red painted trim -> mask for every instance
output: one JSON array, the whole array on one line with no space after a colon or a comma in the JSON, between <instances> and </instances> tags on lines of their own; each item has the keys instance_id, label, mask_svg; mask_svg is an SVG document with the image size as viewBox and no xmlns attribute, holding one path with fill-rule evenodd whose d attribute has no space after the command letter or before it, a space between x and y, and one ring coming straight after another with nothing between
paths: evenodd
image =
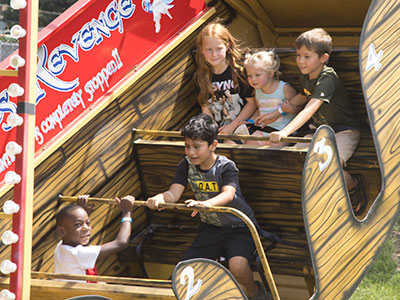
<instances>
[{"instance_id":1,"label":"red painted trim","mask_svg":"<svg viewBox=\"0 0 400 300\"><path fill-rule=\"evenodd\" d=\"M10 274L10 289L16 296L16 300L21 300L23 285L24 258L24 251L25 221L31 221L25 217L32 213L32 208L26 205L26 201L27 197L33 197L33 192L29 187L30 183L29 180L33 181L33 168L29 168L28 159L33 158L34 144L34 135L30 136L30 123L26 114L20 114L24 119L24 123L17 127L16 139L17 143L21 145L23 150L16 158L16 173L21 176L21 182L14 186L14 201L20 205L20 211L13 216L13 230L19 237L19 241L12 245L11 254L11 261L17 264L17 270ZM19 40L19 55L25 59L26 65L18 70L18 82L25 90L24 95L18 98L18 102L31 102L35 103L34 99L29 100L30 90L30 83L31 77L30 62L33 58L36 64L36 57L30 57L31 53L30 48L32 44L36 45L36 39L32 39L32 34L37 34L36 30L32 33L32 11L39 8L34 8L33 5L38 5L38 1L28 1L26 8L19 11L20 17L20 24L26 31L26 36ZM31 263L29 260L28 265L30 274L30 267Z\"/></svg>"}]
</instances>

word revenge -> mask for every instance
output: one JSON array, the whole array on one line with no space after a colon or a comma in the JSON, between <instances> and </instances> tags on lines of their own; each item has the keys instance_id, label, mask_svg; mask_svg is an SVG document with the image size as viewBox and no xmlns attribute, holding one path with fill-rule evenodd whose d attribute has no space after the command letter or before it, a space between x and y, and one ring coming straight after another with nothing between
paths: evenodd
<instances>
[{"instance_id":1,"label":"word revenge","mask_svg":"<svg viewBox=\"0 0 400 300\"><path fill-rule=\"evenodd\" d=\"M49 56L46 45L42 45L38 50L38 66L37 91L36 104L46 96L46 91L40 87L40 82L57 91L66 92L74 90L79 84L79 78L69 81L64 81L58 78L66 70L67 62L64 56L71 58L75 63L79 62L79 49L86 51L92 50L94 46L101 44L106 36L108 39L111 35L111 31L118 29L119 33L123 34L123 19L127 19L131 17L135 11L136 5L132 3L132 0L112 0L105 10L100 13L98 19L93 19L82 26L82 28L72 36L72 47L66 44L62 44L52 50Z\"/></svg>"},{"instance_id":2,"label":"word revenge","mask_svg":"<svg viewBox=\"0 0 400 300\"><path fill-rule=\"evenodd\" d=\"M36 75L33 90L29 89L29 96L36 103L34 131L35 142L34 149L35 153L46 153L43 157L50 153L66 138L73 134L76 129L108 105L113 96L131 87L124 83L143 75L136 71L158 60L160 50L170 45L170 41L178 35L180 30L204 14L206 6L204 1L194 0L188 5L171 0L90 0L81 5L74 5L48 26L39 37L37 46ZM8 87L19 80L6 75L0 75L0 136L0 190L4 184L4 172L15 169L15 163L19 156L6 153L7 142L18 140L19 131L8 120L11 114L20 113L17 106L19 99L9 94ZM210 190L217 188L207 183L201 189ZM12 68L8 59L3 62L4 68Z\"/></svg>"},{"instance_id":3,"label":"word revenge","mask_svg":"<svg viewBox=\"0 0 400 300\"><path fill-rule=\"evenodd\" d=\"M70 98L66 99L63 103L58 105L56 109L43 120L40 124L40 126L36 126L35 131L35 136L36 142L40 145L42 145L44 141L44 134L48 133L48 132L57 128L63 129L62 121L71 113L81 106L83 110L88 106L85 104L84 95L82 89L77 90L73 92ZM123 65L123 64L116 48L112 50L112 55L113 59L107 63L107 65L100 70L94 77L85 84L85 91L88 95L87 102L92 102L94 98L94 93L100 88L104 93L104 84L109 87L108 81L111 75L117 72Z\"/></svg>"}]
</instances>

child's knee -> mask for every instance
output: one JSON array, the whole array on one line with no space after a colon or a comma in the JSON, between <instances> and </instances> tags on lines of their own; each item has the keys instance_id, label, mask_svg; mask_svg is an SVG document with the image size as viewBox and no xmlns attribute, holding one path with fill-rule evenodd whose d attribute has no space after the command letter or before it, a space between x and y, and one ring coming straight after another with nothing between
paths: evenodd
<instances>
[{"instance_id":1,"label":"child's knee","mask_svg":"<svg viewBox=\"0 0 400 300\"><path fill-rule=\"evenodd\" d=\"M246 257L236 256L229 259L229 268L232 274L241 274L246 270L249 268L249 263Z\"/></svg>"}]
</instances>

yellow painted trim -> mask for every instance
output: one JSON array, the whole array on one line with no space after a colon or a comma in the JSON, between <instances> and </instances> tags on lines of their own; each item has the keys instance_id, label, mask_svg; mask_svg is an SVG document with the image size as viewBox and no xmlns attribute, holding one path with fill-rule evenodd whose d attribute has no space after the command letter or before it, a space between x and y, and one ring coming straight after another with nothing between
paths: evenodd
<instances>
[{"instance_id":1,"label":"yellow painted trim","mask_svg":"<svg viewBox=\"0 0 400 300\"><path fill-rule=\"evenodd\" d=\"M104 109L124 92L125 92L128 87L132 85L137 81L149 70L153 67L173 49L203 24L211 18L216 12L216 8L210 8L199 20L178 34L174 42L165 47L164 49L140 70L133 70L126 80L108 96L108 98L92 108L89 108L89 112L78 122L72 126L63 133L63 137L47 147L45 146L39 149L36 153L37 155L34 160L34 166L35 168L48 157L57 149ZM13 187L9 185L6 185L0 188L0 197Z\"/></svg>"},{"instance_id":2,"label":"yellow painted trim","mask_svg":"<svg viewBox=\"0 0 400 300\"><path fill-rule=\"evenodd\" d=\"M69 282L53 280L39 279L32 279L32 298L20 298L24 300L27 299L65 299L69 294L80 295L83 293L86 295L95 295L100 293L106 297L112 297L113 300L132 299L176 299L171 288L164 288L140 286L135 286L115 284L98 284L82 282ZM5 285L9 284L9 278L4 277L0 277L0 287L5 289Z\"/></svg>"},{"instance_id":3,"label":"yellow painted trim","mask_svg":"<svg viewBox=\"0 0 400 300\"><path fill-rule=\"evenodd\" d=\"M0 76L2 76L17 77L18 75L18 71L16 70L0 70Z\"/></svg>"},{"instance_id":4,"label":"yellow painted trim","mask_svg":"<svg viewBox=\"0 0 400 300\"><path fill-rule=\"evenodd\" d=\"M12 188L13 187L7 184L4 184L0 189L0 196L2 196Z\"/></svg>"}]
</instances>

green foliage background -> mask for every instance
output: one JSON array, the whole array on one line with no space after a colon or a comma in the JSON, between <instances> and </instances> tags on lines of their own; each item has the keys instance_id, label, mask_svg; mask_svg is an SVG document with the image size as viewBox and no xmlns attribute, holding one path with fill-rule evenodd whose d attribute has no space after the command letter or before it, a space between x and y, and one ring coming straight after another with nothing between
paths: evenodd
<instances>
[{"instance_id":1,"label":"green foliage background","mask_svg":"<svg viewBox=\"0 0 400 300\"><path fill-rule=\"evenodd\" d=\"M44 27L50 23L54 19L68 8L78 0L39 0L39 26L40 28ZM8 29L15 24L19 23L19 11L14 10L9 6L8 9L0 13L3 20L7 25ZM0 0L0 4L5 4L9 5L10 0Z\"/></svg>"},{"instance_id":2,"label":"green foliage background","mask_svg":"<svg viewBox=\"0 0 400 300\"><path fill-rule=\"evenodd\" d=\"M399 259L400 249L400 216L399 216L392 232L398 234L392 234L391 238L387 240L380 254L377 259L373 264L366 277L365 277L352 296L350 300L400 300L400 263Z\"/></svg>"}]
</instances>

